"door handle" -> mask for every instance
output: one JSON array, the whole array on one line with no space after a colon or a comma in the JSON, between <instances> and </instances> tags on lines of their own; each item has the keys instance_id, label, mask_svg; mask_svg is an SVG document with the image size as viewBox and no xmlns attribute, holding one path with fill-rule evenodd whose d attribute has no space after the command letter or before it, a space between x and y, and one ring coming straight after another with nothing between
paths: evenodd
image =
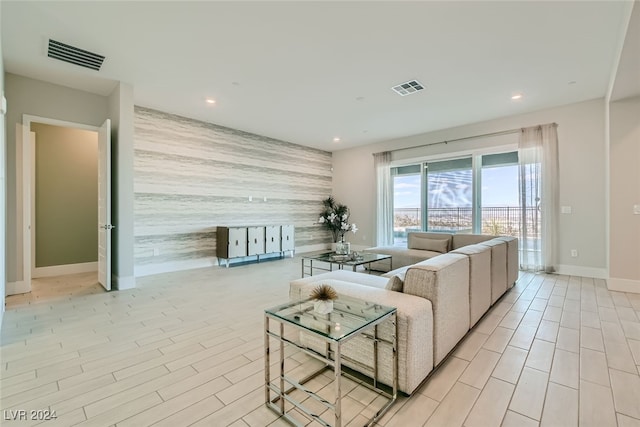
<instances>
[{"instance_id":1,"label":"door handle","mask_svg":"<svg viewBox=\"0 0 640 427\"><path fill-rule=\"evenodd\" d=\"M116 227L110 224L106 224L104 225L99 227L99 228L107 230L111 230L116 228Z\"/></svg>"}]
</instances>

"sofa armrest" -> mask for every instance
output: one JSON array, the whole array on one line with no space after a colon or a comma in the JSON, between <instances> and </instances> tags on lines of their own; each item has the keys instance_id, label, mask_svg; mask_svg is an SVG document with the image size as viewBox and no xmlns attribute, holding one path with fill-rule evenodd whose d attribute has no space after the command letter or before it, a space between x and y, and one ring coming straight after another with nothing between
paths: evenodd
<instances>
[{"instance_id":1,"label":"sofa armrest","mask_svg":"<svg viewBox=\"0 0 640 427\"><path fill-rule=\"evenodd\" d=\"M401 391L410 394L420 385L433 368L433 354L430 350L430 344L433 339L433 326L432 307L429 300L397 292L365 286L355 283L332 279L326 279L321 281L331 286L340 294L380 304L397 308L397 319L398 385ZM369 344L355 337L349 344L354 343L345 348L345 354L361 362L372 363L371 354ZM388 351L380 354L379 371L381 382L391 385L392 371L391 356ZM303 282L299 280L290 283L290 294L295 296L300 295L304 297L318 284L313 282ZM386 322L379 327L380 336L384 338L390 338L391 330Z\"/></svg>"},{"instance_id":2,"label":"sofa armrest","mask_svg":"<svg viewBox=\"0 0 640 427\"><path fill-rule=\"evenodd\" d=\"M469 310L469 260L465 255L448 253L417 264L409 268L405 276L404 287L404 293L419 296L430 300L433 308L434 334L434 364L441 362L467 332L470 323Z\"/></svg>"}]
</instances>

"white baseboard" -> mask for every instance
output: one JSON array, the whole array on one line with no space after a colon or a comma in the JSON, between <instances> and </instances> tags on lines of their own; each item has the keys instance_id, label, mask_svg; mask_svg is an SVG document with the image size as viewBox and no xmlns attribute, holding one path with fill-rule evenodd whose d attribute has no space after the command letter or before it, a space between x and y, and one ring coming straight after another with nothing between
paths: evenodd
<instances>
[{"instance_id":1,"label":"white baseboard","mask_svg":"<svg viewBox=\"0 0 640 427\"><path fill-rule=\"evenodd\" d=\"M98 272L98 262L89 262L87 263L83 263L60 265L56 266L40 267L35 268L32 273L32 278L52 277L57 276L91 272Z\"/></svg>"},{"instance_id":2,"label":"white baseboard","mask_svg":"<svg viewBox=\"0 0 640 427\"><path fill-rule=\"evenodd\" d=\"M607 279L608 276L606 268L599 268L585 267L570 265L558 265L558 270L555 272L558 274L574 276L586 277L603 279Z\"/></svg>"},{"instance_id":3,"label":"white baseboard","mask_svg":"<svg viewBox=\"0 0 640 427\"><path fill-rule=\"evenodd\" d=\"M136 287L135 276L119 276L112 274L112 290L123 290L132 289Z\"/></svg>"},{"instance_id":4,"label":"white baseboard","mask_svg":"<svg viewBox=\"0 0 640 427\"><path fill-rule=\"evenodd\" d=\"M607 287L609 290L616 291L635 293L640 293L640 280L636 280L615 278L609 278L605 281L607 282Z\"/></svg>"},{"instance_id":5,"label":"white baseboard","mask_svg":"<svg viewBox=\"0 0 640 427\"><path fill-rule=\"evenodd\" d=\"M217 265L217 257L208 257L195 260L188 260L171 262L159 264L135 266L134 269L134 276L139 277L170 272L209 267Z\"/></svg>"},{"instance_id":6,"label":"white baseboard","mask_svg":"<svg viewBox=\"0 0 640 427\"><path fill-rule=\"evenodd\" d=\"M6 282L6 294L7 296L11 295L27 293L31 291L31 289L28 283L23 281L17 282Z\"/></svg>"}]
</instances>

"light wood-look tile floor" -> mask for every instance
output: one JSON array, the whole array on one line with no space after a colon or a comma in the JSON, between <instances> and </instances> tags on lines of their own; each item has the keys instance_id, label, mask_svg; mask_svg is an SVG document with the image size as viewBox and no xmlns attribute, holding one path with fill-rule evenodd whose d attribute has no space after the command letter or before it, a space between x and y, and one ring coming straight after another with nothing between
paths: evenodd
<instances>
[{"instance_id":1,"label":"light wood-look tile floor","mask_svg":"<svg viewBox=\"0 0 640 427\"><path fill-rule=\"evenodd\" d=\"M48 289L40 297L8 296L1 337L0 402L3 426L26 426L40 423L44 426L287 426L263 405L263 310L288 298L288 281L300 275L299 257L228 268L216 267L138 278L137 289L108 293L98 290L73 292L60 277L62 295ZM499 301L419 390L410 397L401 397L379 424L386 427L409 426L640 426L640 295L608 291L603 280L555 275L521 274L518 284ZM379 403L372 393L353 382L345 383L344 425L362 425ZM49 421L11 421L17 410L56 410L57 419ZM311 389L331 392L330 375L323 375L307 383ZM298 354L289 354L292 369L306 369L307 359ZM297 416L302 423L310 423L302 414ZM68 285L78 277L68 277Z\"/></svg>"}]
</instances>

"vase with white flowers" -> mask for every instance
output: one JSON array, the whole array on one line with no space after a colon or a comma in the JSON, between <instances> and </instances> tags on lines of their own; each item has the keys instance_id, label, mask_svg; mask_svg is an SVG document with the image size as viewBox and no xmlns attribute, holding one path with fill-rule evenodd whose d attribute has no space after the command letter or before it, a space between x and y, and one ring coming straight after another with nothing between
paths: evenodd
<instances>
[{"instance_id":1,"label":"vase with white flowers","mask_svg":"<svg viewBox=\"0 0 640 427\"><path fill-rule=\"evenodd\" d=\"M350 246L349 242L345 242L345 234L350 231L355 234L358 229L355 223L349 223L350 212L348 207L343 204L337 203L333 197L329 196L327 199L323 200L323 205L324 209L319 218L318 222L332 233L334 243L336 243L336 254L349 254L350 250Z\"/></svg>"}]
</instances>

